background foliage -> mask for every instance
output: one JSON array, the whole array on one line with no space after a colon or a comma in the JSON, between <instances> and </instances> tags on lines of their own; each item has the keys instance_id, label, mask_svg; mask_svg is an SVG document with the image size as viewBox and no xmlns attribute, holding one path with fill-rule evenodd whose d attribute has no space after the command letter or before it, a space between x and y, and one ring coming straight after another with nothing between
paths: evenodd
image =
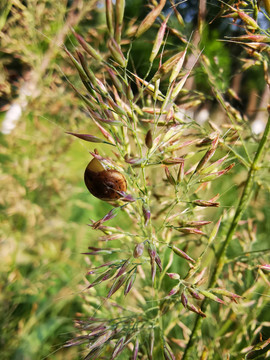
<instances>
[{"instance_id":1,"label":"background foliage","mask_svg":"<svg viewBox=\"0 0 270 360\"><path fill-rule=\"evenodd\" d=\"M13 130L0 136L1 152L1 172L0 201L1 210L0 319L0 349L2 359L79 359L84 350L80 348L62 348L63 344L70 339L74 331L72 319L78 314L99 308L100 304L95 298L95 289L90 295L83 290L89 280L85 275L90 266L100 265L101 258L97 255L93 261L81 254L94 244L97 235L86 226L91 219L98 220L112 207L89 195L83 183L83 171L89 160L88 150L93 151L94 145L87 146L67 136L64 132L79 129L91 134L93 128L78 98L69 84L80 87L80 78L62 50L64 44L73 53L78 44L71 30L71 26L104 56L108 56L107 42L108 38L104 2L91 0L55 1L36 0L22 1L14 0L1 3L0 32L1 45L0 62L1 119L3 124L8 110L14 105L21 109ZM210 314L203 323L200 335L208 351L208 358L222 359L226 355L217 348L232 349L234 354L269 337L269 279L264 273L259 276L257 265L269 261L269 230L269 194L268 177L269 167L265 166L257 185L258 197L254 198L244 217L237 234L237 239L227 249L228 283L247 300L233 308L221 308L211 303ZM225 40L244 34L241 22L232 25L232 18L221 17L210 23L220 10L220 2L209 1L198 47L209 62L208 73L200 66L194 70L194 75L187 84L188 98L179 99L185 110L195 109L191 116L196 116L205 106L213 123L222 126L224 115L213 92L213 87L223 95L240 115L245 114L249 126L260 118L264 122L267 102L265 74L259 51L257 58L243 46ZM187 1L177 6L186 26L181 25L173 15L167 25L176 32L167 35L164 60L169 59L174 52L184 49L181 36L189 39L198 25L198 1ZM148 61L159 25L172 7L167 1L161 18L140 38L133 42L128 69L143 78L148 70ZM222 209L227 208L228 220L239 193L238 186L245 180L245 170L238 162L229 177L213 186L211 193L221 193ZM143 20L154 2L128 0L125 9L123 40L134 25ZM179 354L185 345L179 340L179 331L186 341L193 319L182 313L183 319L182 328L174 328L172 319L168 318L165 328L172 327L170 346ZM123 214L110 222L110 226L116 226L122 219L125 231L132 226L132 221ZM101 80L106 70L89 58L93 70ZM180 257L172 265L170 273L188 266ZM262 29L269 25L263 6L259 18ZM222 210L209 210L209 215L216 222ZM160 64L156 58L148 78L154 75ZM170 291L175 282L168 278L164 290ZM253 153L257 147L247 141L248 150ZM98 288L99 295L106 296L108 289ZM160 88L165 89L169 81L165 78ZM125 54L129 45L123 41L122 47ZM226 234L226 218L221 233ZM110 314L111 309L105 307L104 314ZM246 252L250 252L248 259L241 257ZM239 153L244 156L245 150L240 146ZM103 256L102 261L110 260L111 256ZM165 254L164 264L169 260L169 254ZM127 358L126 352L118 358ZM135 295L140 302L140 293ZM215 334L215 326L220 329ZM236 91L237 97L230 90ZM198 106L193 106L198 99ZM266 252L255 252L262 249Z\"/></svg>"}]
</instances>

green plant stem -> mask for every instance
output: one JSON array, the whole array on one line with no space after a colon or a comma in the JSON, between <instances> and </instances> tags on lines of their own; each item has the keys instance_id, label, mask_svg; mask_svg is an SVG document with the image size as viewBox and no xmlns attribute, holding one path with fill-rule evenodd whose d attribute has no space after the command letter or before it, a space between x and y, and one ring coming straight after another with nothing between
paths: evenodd
<instances>
[{"instance_id":1,"label":"green plant stem","mask_svg":"<svg viewBox=\"0 0 270 360\"><path fill-rule=\"evenodd\" d=\"M235 128L240 139L244 150L248 159L248 162L251 162L251 160L247 149L241 133L237 127L233 116L228 109L225 101L221 93L215 84L215 80L207 64L203 61L203 65L206 73L209 79L212 89L213 92L216 98L217 99L227 115L232 124Z\"/></svg>"},{"instance_id":2,"label":"green plant stem","mask_svg":"<svg viewBox=\"0 0 270 360\"><path fill-rule=\"evenodd\" d=\"M270 130L270 118L269 116L264 133L261 139L256 153L252 164L251 164L244 189L233 219L224 242L221 245L216 257L216 265L211 276L209 284L209 288L212 288L215 284L217 279L221 272L223 267L226 250L228 246L232 239L239 222L251 198L254 181L255 174L258 169L258 164L260 160L264 150ZM197 315L195 321L192 332L190 336L189 341L186 347L182 360L189 359L189 355L194 343L194 339L201 323L202 319L199 315ZM205 298L201 305L201 309L204 313L208 302Z\"/></svg>"}]
</instances>

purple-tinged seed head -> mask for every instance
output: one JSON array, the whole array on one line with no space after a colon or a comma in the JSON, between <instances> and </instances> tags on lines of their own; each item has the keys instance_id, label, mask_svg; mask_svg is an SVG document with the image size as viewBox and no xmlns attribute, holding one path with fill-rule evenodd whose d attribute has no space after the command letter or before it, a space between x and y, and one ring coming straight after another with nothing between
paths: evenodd
<instances>
[{"instance_id":1,"label":"purple-tinged seed head","mask_svg":"<svg viewBox=\"0 0 270 360\"><path fill-rule=\"evenodd\" d=\"M188 301L188 300L184 292L184 290L181 295L181 300L182 304L186 309Z\"/></svg>"},{"instance_id":2,"label":"purple-tinged seed head","mask_svg":"<svg viewBox=\"0 0 270 360\"><path fill-rule=\"evenodd\" d=\"M180 275L176 273L166 273L171 279L175 280L179 280L180 279Z\"/></svg>"}]
</instances>

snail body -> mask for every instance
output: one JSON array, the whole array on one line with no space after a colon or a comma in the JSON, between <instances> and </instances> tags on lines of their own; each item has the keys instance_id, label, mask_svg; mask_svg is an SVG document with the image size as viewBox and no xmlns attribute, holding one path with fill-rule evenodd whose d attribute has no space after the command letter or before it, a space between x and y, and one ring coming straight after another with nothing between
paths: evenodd
<instances>
[{"instance_id":1,"label":"snail body","mask_svg":"<svg viewBox=\"0 0 270 360\"><path fill-rule=\"evenodd\" d=\"M95 158L93 158L87 166L85 170L84 177L84 181L86 186L91 194L101 200L106 201L116 200L123 196L120 192L126 192L127 186L126 180L123 174L116 170L110 169L106 169L104 165L100 161Z\"/></svg>"}]
</instances>

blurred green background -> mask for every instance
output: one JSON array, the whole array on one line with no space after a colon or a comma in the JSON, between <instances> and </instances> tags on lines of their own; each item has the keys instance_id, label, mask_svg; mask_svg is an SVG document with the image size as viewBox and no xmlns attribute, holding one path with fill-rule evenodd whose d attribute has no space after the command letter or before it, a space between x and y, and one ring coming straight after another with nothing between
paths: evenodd
<instances>
[{"instance_id":1,"label":"blurred green background","mask_svg":"<svg viewBox=\"0 0 270 360\"><path fill-rule=\"evenodd\" d=\"M54 1L50 0L7 0L0 3L0 122L2 130L0 137L0 182L1 229L0 246L1 261L0 267L0 360L79 359L79 348L61 348L74 332L72 319L85 308L81 292L84 287L84 276L90 266L88 259L81 255L95 239L87 226L91 219L98 220L112 207L90 196L83 183L83 171L90 158L89 153L95 146L83 144L67 135L65 131L83 131L91 133L89 119L84 115L77 98L67 81L66 75L73 84L79 83L78 75L63 55L62 44L74 51L74 38L70 35L72 26L95 46L101 43L106 29L103 2L95 0ZM224 27L209 35L206 28L202 46L211 60L215 54L223 71L219 85L222 92L230 81L230 72L235 60L221 42L216 41ZM137 41L133 47L133 55L136 59L138 74L145 72L147 60L155 32L146 34L150 40L143 42ZM254 87L261 96L264 86L262 68L257 71L248 73L245 88L248 97ZM125 15L127 20L136 15L140 18L147 9L142 0L128 0ZM196 78L197 86L207 93L205 78L199 71ZM263 203L255 215L262 214L260 220L267 218L270 209ZM258 235L262 242L267 240L262 234L269 233L269 225L264 221ZM7 113L13 119L7 126ZM192 31L192 22L186 29L187 33ZM227 197L228 206L235 200ZM226 183L220 193L228 188Z\"/></svg>"},{"instance_id":2,"label":"blurred green background","mask_svg":"<svg viewBox=\"0 0 270 360\"><path fill-rule=\"evenodd\" d=\"M77 348L59 350L73 332L73 319L83 306L80 292L83 287L83 278L88 268L82 252L86 251L91 236L87 226L90 216L96 219L104 215L101 202L90 197L83 183L83 171L90 159L89 150L93 151L94 146L82 146L79 141L73 140L64 131L78 129L89 131L89 121L79 109L79 104L64 75L77 78L73 69L63 58L62 44L70 40L70 28L76 26L84 28L86 21L90 23L98 10L97 1L26 1L11 1L1 2L0 16L1 43L0 62L1 121L2 131L0 138L1 183L0 187L1 229L0 251L2 259L0 265L0 359L75 359L79 357ZM10 123L6 124L7 113L11 118ZM103 204L105 208L109 208L108 204Z\"/></svg>"}]
</instances>

